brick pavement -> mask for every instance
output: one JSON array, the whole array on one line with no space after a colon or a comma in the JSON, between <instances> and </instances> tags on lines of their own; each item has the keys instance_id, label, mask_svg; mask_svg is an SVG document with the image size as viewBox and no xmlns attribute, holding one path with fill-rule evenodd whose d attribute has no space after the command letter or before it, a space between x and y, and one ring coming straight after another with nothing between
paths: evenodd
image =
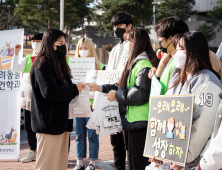
<instances>
[{"instance_id":1,"label":"brick pavement","mask_svg":"<svg viewBox=\"0 0 222 170\"><path fill-rule=\"evenodd\" d=\"M100 141L99 156L99 160L96 161L99 162L106 161L110 160L113 160L113 154L112 147L110 143L110 137L108 136L100 136L99 141ZM20 161L18 162L15 160L0 160L0 170L33 170L34 166L35 166L35 162L27 163L21 163ZM71 137L71 146L69 155L68 166L68 170L72 170L75 167L76 163L76 157L75 140L75 136ZM28 156L27 155L29 151L29 147L27 143L25 144L21 144L20 147L20 155L19 160L20 160L26 156ZM89 162L89 159L85 159L84 164L84 165L86 168ZM96 165L96 170L101 170L101 168L97 166ZM87 152L87 156L88 158L88 154Z\"/></svg>"}]
</instances>

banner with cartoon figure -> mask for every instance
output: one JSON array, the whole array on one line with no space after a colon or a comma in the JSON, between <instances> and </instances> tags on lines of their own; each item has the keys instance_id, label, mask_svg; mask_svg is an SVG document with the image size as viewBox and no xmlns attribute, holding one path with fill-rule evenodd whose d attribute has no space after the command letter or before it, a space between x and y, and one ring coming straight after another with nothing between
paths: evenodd
<instances>
[{"instance_id":1,"label":"banner with cartoon figure","mask_svg":"<svg viewBox=\"0 0 222 170\"><path fill-rule=\"evenodd\" d=\"M23 29L17 29L19 30L14 30L0 31L0 102L0 109L1 107L0 116L0 159L19 159L20 137L20 108L16 106L18 90L20 86L20 81L21 73L13 73L11 70L11 60L14 53L14 48L13 48L15 44L19 44L23 47L23 37L24 33ZM22 57L23 53L21 53L19 57Z\"/></svg>"},{"instance_id":2,"label":"banner with cartoon figure","mask_svg":"<svg viewBox=\"0 0 222 170\"><path fill-rule=\"evenodd\" d=\"M170 161L181 166L185 166L189 144L192 123L193 111L193 103L194 95L178 95L170 96L164 95L166 96L160 95L162 96L151 96L150 100L150 104L149 123L148 122L146 141L144 152L144 156L149 157L154 157L159 160L170 162Z\"/></svg>"}]
</instances>

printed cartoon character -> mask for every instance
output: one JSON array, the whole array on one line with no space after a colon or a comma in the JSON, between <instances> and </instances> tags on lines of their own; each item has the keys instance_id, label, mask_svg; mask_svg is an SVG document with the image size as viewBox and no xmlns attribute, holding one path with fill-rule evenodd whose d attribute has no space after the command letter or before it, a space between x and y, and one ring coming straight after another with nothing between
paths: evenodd
<instances>
[{"instance_id":1,"label":"printed cartoon character","mask_svg":"<svg viewBox=\"0 0 222 170\"><path fill-rule=\"evenodd\" d=\"M185 131L186 127L187 126L181 126L181 132L179 134L179 139L186 139L185 137L186 129Z\"/></svg>"},{"instance_id":2,"label":"printed cartoon character","mask_svg":"<svg viewBox=\"0 0 222 170\"><path fill-rule=\"evenodd\" d=\"M10 138L11 140L12 134L15 130L14 130L12 126L10 133L9 134L5 134L5 142L8 143L9 141Z\"/></svg>"},{"instance_id":3,"label":"printed cartoon character","mask_svg":"<svg viewBox=\"0 0 222 170\"><path fill-rule=\"evenodd\" d=\"M10 48L10 56L12 57L14 54L14 48Z\"/></svg>"},{"instance_id":4,"label":"printed cartoon character","mask_svg":"<svg viewBox=\"0 0 222 170\"><path fill-rule=\"evenodd\" d=\"M14 143L16 142L17 134L16 132L13 137L10 139L9 138L9 142Z\"/></svg>"},{"instance_id":5,"label":"printed cartoon character","mask_svg":"<svg viewBox=\"0 0 222 170\"><path fill-rule=\"evenodd\" d=\"M6 52L7 50L7 55L10 55L10 48L11 42L7 43L7 40L6 43L4 47L3 48Z\"/></svg>"},{"instance_id":6,"label":"printed cartoon character","mask_svg":"<svg viewBox=\"0 0 222 170\"><path fill-rule=\"evenodd\" d=\"M167 125L168 131L166 135L167 138L172 138L170 139L174 138L173 130L175 126L174 123L174 118L172 117L171 116L168 120L168 124Z\"/></svg>"}]
</instances>

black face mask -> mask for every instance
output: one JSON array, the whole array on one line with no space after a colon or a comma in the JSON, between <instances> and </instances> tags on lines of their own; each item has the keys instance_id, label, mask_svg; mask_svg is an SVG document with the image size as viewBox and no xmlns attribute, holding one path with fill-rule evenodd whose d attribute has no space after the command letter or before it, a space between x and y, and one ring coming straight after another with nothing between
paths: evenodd
<instances>
[{"instance_id":1,"label":"black face mask","mask_svg":"<svg viewBox=\"0 0 222 170\"><path fill-rule=\"evenodd\" d=\"M64 57L66 54L67 53L66 49L66 45L60 45L62 46L57 46L56 45L57 49L55 52L58 58L59 57Z\"/></svg>"},{"instance_id":2,"label":"black face mask","mask_svg":"<svg viewBox=\"0 0 222 170\"><path fill-rule=\"evenodd\" d=\"M123 38L124 32L125 34L126 30L122 28L116 27L114 30L115 35L119 38Z\"/></svg>"},{"instance_id":3,"label":"black face mask","mask_svg":"<svg viewBox=\"0 0 222 170\"><path fill-rule=\"evenodd\" d=\"M163 40L158 42L159 48L163 53L167 53L167 49L169 45L170 45L172 41L171 41L167 47L166 48L162 47L161 43L165 38Z\"/></svg>"}]
</instances>

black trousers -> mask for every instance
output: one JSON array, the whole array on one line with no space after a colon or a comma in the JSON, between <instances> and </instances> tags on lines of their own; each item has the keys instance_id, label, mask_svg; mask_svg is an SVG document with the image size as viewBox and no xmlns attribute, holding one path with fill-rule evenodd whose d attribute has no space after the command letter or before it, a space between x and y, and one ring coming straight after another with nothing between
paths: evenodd
<instances>
[{"instance_id":1,"label":"black trousers","mask_svg":"<svg viewBox=\"0 0 222 170\"><path fill-rule=\"evenodd\" d=\"M28 143L30 147L30 150L36 150L37 146L37 144L36 133L32 131L31 124L31 118L30 111L29 111L25 109L24 110L24 127L26 132Z\"/></svg>"},{"instance_id":2,"label":"black trousers","mask_svg":"<svg viewBox=\"0 0 222 170\"><path fill-rule=\"evenodd\" d=\"M117 170L125 170L126 151L126 146L124 140L124 134L123 136L124 130L123 132L115 134L116 135L110 135L111 145L113 146L114 162L114 169Z\"/></svg>"},{"instance_id":3,"label":"black trousers","mask_svg":"<svg viewBox=\"0 0 222 170\"><path fill-rule=\"evenodd\" d=\"M145 167L149 165L150 164L148 161L149 158L145 157L143 157L143 153L146 139L146 135L147 129L139 129L137 130L131 130L127 131L128 133L128 146L129 156L128 154L129 160L129 170L145 170Z\"/></svg>"}]
</instances>

